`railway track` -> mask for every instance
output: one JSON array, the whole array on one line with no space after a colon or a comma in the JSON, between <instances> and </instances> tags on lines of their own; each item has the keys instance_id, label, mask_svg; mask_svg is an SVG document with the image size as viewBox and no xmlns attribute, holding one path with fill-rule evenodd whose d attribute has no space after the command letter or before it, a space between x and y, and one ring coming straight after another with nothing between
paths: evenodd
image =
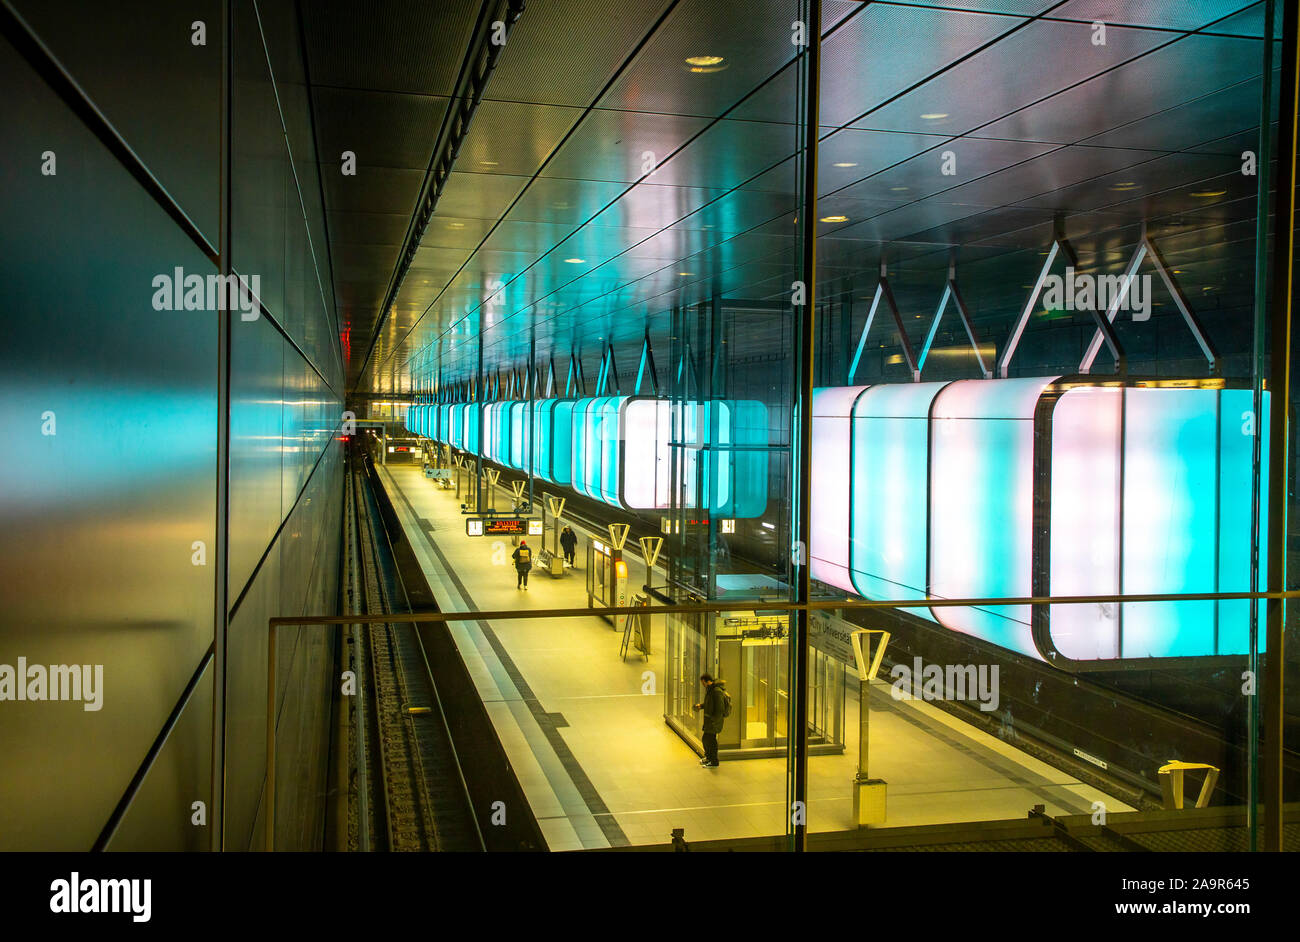
<instances>
[{"instance_id":1,"label":"railway track","mask_svg":"<svg viewBox=\"0 0 1300 942\"><path fill-rule=\"evenodd\" d=\"M352 849L386 851L467 851L484 849L425 653L413 625L356 625L351 628L350 665L359 682L352 724L354 769L349 831ZM365 465L359 451L354 452L347 483L350 612L360 615L378 615L407 610L406 597L395 571Z\"/></svg>"}]
</instances>

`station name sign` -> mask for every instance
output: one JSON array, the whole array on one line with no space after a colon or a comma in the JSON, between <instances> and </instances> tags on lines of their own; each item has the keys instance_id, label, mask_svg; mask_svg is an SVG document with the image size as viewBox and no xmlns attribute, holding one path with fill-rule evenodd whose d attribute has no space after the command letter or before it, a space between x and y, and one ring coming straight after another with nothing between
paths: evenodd
<instances>
[{"instance_id":1,"label":"station name sign","mask_svg":"<svg viewBox=\"0 0 1300 942\"><path fill-rule=\"evenodd\" d=\"M542 534L542 520L535 518L501 517L479 518L466 518L466 532L468 536L537 536Z\"/></svg>"}]
</instances>

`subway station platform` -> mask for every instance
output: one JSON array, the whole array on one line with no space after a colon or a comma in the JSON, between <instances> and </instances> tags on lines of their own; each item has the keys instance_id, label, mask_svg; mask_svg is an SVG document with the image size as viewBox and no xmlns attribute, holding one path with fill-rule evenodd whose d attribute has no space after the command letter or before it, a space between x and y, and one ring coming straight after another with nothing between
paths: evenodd
<instances>
[{"instance_id":1,"label":"subway station platform","mask_svg":"<svg viewBox=\"0 0 1300 942\"><path fill-rule=\"evenodd\" d=\"M664 619L652 618L651 655L620 658L621 634L597 615L587 618L453 623L451 631L552 851L663 843L680 827L690 842L782 834L786 829L786 760L779 758L724 761L719 769L702 769L694 752L664 721ZM1090 813L1098 800L1111 814L1133 808L924 701L894 698L887 681L877 680L871 694L870 775L888 782L887 827L1013 819L1042 804L1049 815ZM395 464L377 469L441 608L447 611L578 608L586 607L585 545L593 533L568 520L580 539L576 569L557 579L534 569L526 592L517 588L510 540L467 536L457 496L425 478L419 466ZM853 829L852 784L857 769L857 685L850 684L844 713L849 747L842 754L810 756L808 825L814 833ZM644 561L629 551L629 586L644 584ZM502 488L496 507L509 507L510 494ZM540 537L528 541L541 550Z\"/></svg>"}]
</instances>

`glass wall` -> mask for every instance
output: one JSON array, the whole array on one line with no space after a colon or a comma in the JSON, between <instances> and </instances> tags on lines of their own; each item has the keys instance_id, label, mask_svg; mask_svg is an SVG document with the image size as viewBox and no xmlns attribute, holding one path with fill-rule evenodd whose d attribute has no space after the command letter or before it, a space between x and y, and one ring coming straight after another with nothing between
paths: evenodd
<instances>
[{"instance_id":1,"label":"glass wall","mask_svg":"<svg viewBox=\"0 0 1300 942\"><path fill-rule=\"evenodd\" d=\"M528 799L554 849L662 843L674 827L690 839L768 848L875 847L891 829L1021 821L1036 810L1095 848L1246 850L1276 845L1280 829L1260 828L1259 801L1295 800L1294 704L1282 695L1280 602L1262 596L1293 588L1287 562L1294 474L1288 352L1272 353L1289 322L1290 219L1277 215L1295 181L1279 115L1296 104L1282 77L1281 2L1106 3L992 0L946 4L760 3L739 23L704 4L685 4L660 25L502 214L476 271L457 274L445 312L435 303L414 335L415 395L450 411L450 425L428 434L520 487L544 529L545 598L572 618L453 626L460 645L509 682L479 690L517 706L535 695L565 720L563 740L535 719L501 720L502 745L528 741L542 770ZM495 543L443 542L435 529L428 571L433 586L460 575L448 605L531 606L511 577L476 589L474 568ZM412 498L409 524L488 516L486 498L451 511L396 477L386 485ZM613 135L628 152L585 159L581 146ZM560 559L563 526L578 533L573 569ZM720 766L692 776L716 734ZM639 615L593 608L651 606L641 648ZM700 684L702 673L725 681L725 698Z\"/></svg>"}]
</instances>

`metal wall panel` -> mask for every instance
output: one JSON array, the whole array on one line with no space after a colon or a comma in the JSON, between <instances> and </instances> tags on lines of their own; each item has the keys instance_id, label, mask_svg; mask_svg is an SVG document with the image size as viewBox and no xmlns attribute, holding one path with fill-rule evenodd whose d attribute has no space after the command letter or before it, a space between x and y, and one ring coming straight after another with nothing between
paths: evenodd
<instances>
[{"instance_id":1,"label":"metal wall panel","mask_svg":"<svg viewBox=\"0 0 1300 942\"><path fill-rule=\"evenodd\" d=\"M104 849L110 851L205 851L208 847L213 810L211 791L213 686L215 673L214 662L208 661L200 678L114 832ZM203 802L201 824L196 824L194 802Z\"/></svg>"},{"instance_id":2,"label":"metal wall panel","mask_svg":"<svg viewBox=\"0 0 1300 942\"><path fill-rule=\"evenodd\" d=\"M0 547L1 663L103 665L103 709L88 712L74 702L10 702L0 712L0 736L7 758L0 798L0 848L87 849L94 843L212 642L215 553L217 316L212 311L155 311L153 279L177 268L201 276L215 271L208 260L5 42L0 44L0 127L0 202L10 223L0 228L0 257L4 258L6 343L0 359L5 447L0 453ZM57 157L57 175L41 175L41 154L48 149ZM204 565L193 565L194 543L203 543Z\"/></svg>"},{"instance_id":3,"label":"metal wall panel","mask_svg":"<svg viewBox=\"0 0 1300 942\"><path fill-rule=\"evenodd\" d=\"M283 367L287 345L271 323L261 318L247 323L235 318L231 327L229 520L228 529L230 599L237 599L276 532L282 518L282 429ZM297 359L297 353L288 348L287 356Z\"/></svg>"},{"instance_id":4,"label":"metal wall panel","mask_svg":"<svg viewBox=\"0 0 1300 942\"><path fill-rule=\"evenodd\" d=\"M219 239L222 0L194 0L181 4L160 4L151 0L115 0L111 3L88 3L83 0L17 0L12 4L30 25L214 246ZM202 36L191 24L203 23Z\"/></svg>"}]
</instances>

